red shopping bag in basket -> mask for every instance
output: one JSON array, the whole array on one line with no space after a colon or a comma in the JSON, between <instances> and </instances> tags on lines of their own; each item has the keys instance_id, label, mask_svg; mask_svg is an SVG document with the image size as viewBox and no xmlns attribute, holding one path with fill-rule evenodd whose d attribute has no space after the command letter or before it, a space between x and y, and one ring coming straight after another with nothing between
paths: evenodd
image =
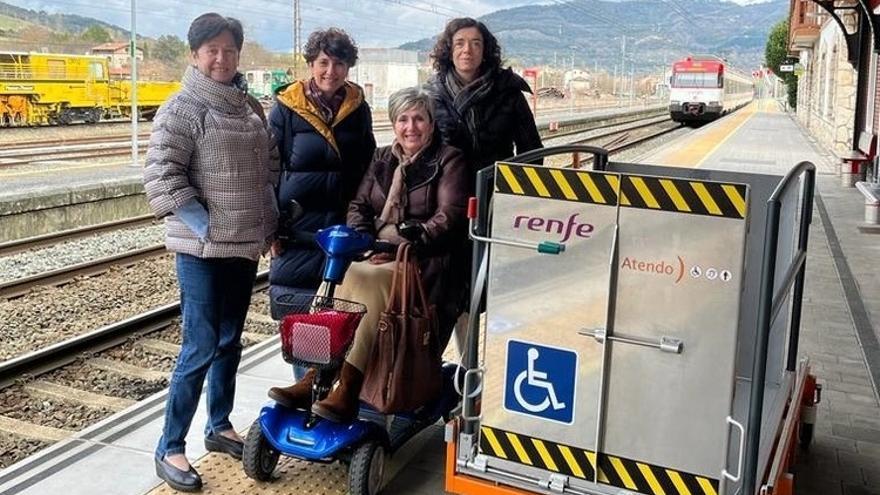
<instances>
[{"instance_id":1,"label":"red shopping bag in basket","mask_svg":"<svg viewBox=\"0 0 880 495\"><path fill-rule=\"evenodd\" d=\"M362 315L363 314L329 309L303 314L289 314L282 319L281 326L282 353L285 361L306 365L331 365L339 363L344 359Z\"/></svg>"}]
</instances>

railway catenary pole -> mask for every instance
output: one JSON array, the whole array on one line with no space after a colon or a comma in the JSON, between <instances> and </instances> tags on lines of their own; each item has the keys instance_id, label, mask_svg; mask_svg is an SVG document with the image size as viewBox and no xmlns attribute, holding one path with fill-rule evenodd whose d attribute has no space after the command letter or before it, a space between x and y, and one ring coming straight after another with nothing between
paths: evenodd
<instances>
[{"instance_id":1,"label":"railway catenary pole","mask_svg":"<svg viewBox=\"0 0 880 495\"><path fill-rule=\"evenodd\" d=\"M135 167L139 166L138 147L138 122L137 99L137 71L136 20L136 0L131 0L131 16L130 45L131 87L130 91L131 97L131 123L132 127L131 136L132 145L131 152L131 166Z\"/></svg>"},{"instance_id":2,"label":"railway catenary pole","mask_svg":"<svg viewBox=\"0 0 880 495\"><path fill-rule=\"evenodd\" d=\"M299 79L299 62L301 47L301 7L300 0L294 0L293 8L294 8L293 30L294 34L293 47L293 72L294 80Z\"/></svg>"},{"instance_id":3,"label":"railway catenary pole","mask_svg":"<svg viewBox=\"0 0 880 495\"><path fill-rule=\"evenodd\" d=\"M621 82L619 88L619 94L618 99L622 96L625 91L626 85L626 74L625 70L626 66L626 62L625 58L626 52L626 35L623 35L622 40L621 55L620 74Z\"/></svg>"}]
</instances>

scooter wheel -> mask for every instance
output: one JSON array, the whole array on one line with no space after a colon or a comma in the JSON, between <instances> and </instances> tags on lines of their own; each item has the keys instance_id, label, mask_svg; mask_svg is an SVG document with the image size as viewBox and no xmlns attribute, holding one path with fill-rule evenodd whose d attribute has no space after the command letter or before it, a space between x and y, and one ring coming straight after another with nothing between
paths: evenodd
<instances>
[{"instance_id":1,"label":"scooter wheel","mask_svg":"<svg viewBox=\"0 0 880 495\"><path fill-rule=\"evenodd\" d=\"M350 495L376 495L382 487L385 464L385 449L381 443L374 441L367 441L356 448L352 457L349 469L349 486Z\"/></svg>"},{"instance_id":2,"label":"scooter wheel","mask_svg":"<svg viewBox=\"0 0 880 495\"><path fill-rule=\"evenodd\" d=\"M242 461L246 475L253 479L261 481L268 481L272 479L272 475L279 459L280 453L272 447L263 434L259 419L257 419L251 426L244 444Z\"/></svg>"}]
</instances>

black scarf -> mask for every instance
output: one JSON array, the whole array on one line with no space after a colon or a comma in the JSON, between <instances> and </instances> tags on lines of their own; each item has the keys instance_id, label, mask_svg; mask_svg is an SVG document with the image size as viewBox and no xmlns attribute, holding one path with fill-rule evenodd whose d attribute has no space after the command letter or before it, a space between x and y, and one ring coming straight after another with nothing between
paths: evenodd
<instances>
[{"instance_id":1,"label":"black scarf","mask_svg":"<svg viewBox=\"0 0 880 495\"><path fill-rule=\"evenodd\" d=\"M458 77L454 70L449 70L441 81L453 99L453 106L461 119L466 125L470 136L472 149L475 153L480 154L479 141L477 137L477 125L478 117L476 109L476 104L485 98L493 90L495 79L492 73L486 73L466 84Z\"/></svg>"}]
</instances>

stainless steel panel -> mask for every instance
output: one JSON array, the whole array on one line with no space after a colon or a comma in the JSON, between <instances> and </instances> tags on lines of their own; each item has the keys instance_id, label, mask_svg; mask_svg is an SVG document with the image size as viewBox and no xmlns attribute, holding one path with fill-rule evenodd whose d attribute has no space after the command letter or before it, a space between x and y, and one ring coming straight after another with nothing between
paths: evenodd
<instances>
[{"instance_id":1,"label":"stainless steel panel","mask_svg":"<svg viewBox=\"0 0 880 495\"><path fill-rule=\"evenodd\" d=\"M767 208L766 202L783 176L732 172L707 169L692 169L612 162L608 166L609 171L620 173L640 173L661 176L721 181L748 184L750 198L746 246L744 282L740 305L739 326L736 360L736 373L738 384L735 391L733 415L734 419L745 424L747 417L757 326L761 265L763 257ZM765 426L774 415L769 408L776 410L779 403L785 400L784 394L778 394L779 386L770 381L765 391L765 409L763 413L763 421ZM735 433L728 451L728 468L734 470L738 454ZM761 440L759 466L764 464L773 443ZM789 199L785 197L782 215L784 219L791 218L788 208ZM789 229L783 229L782 235L797 240L797 233ZM726 493L735 493L740 484L727 483ZM787 310L780 318L787 321ZM779 336L775 329L772 338ZM778 345L770 343L771 349ZM777 271L777 278L782 275Z\"/></svg>"},{"instance_id":2,"label":"stainless steel panel","mask_svg":"<svg viewBox=\"0 0 880 495\"><path fill-rule=\"evenodd\" d=\"M717 479L725 465L727 428L725 418L730 414L734 381L734 369L746 232L744 220L633 208L620 208L620 239L615 334L653 340L668 336L683 341L683 353L675 354L648 347L612 342L611 349L605 439L600 451Z\"/></svg>"},{"instance_id":3,"label":"stainless steel panel","mask_svg":"<svg viewBox=\"0 0 880 495\"><path fill-rule=\"evenodd\" d=\"M484 424L534 437L589 450L595 450L596 418L601 347L595 340L577 334L579 329L604 325L607 302L610 250L617 211L617 207L568 201L495 193L493 201L492 236L536 242L565 240L566 251L559 255L544 255L525 249L496 245L491 247L487 305L486 366L482 404ZM544 419L540 415L518 412L505 405L505 395L511 393L510 378L521 370L508 369L507 349L511 340L571 351L577 355L573 402L572 422ZM578 225L589 225L578 230Z\"/></svg>"}]
</instances>

